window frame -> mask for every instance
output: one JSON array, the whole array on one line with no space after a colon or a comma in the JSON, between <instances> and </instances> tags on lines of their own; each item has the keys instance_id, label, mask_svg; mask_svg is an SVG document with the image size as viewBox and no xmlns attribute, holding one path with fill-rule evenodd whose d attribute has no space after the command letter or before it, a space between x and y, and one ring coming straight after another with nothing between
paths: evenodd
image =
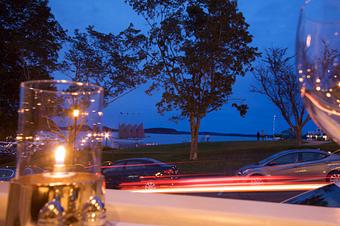
<instances>
[{"instance_id":1,"label":"window frame","mask_svg":"<svg viewBox=\"0 0 340 226\"><path fill-rule=\"evenodd\" d=\"M146 168L145 164L147 164L142 161L144 160L129 160L125 162L125 168L124 166L125 171L134 171L145 170ZM135 166L129 166L132 168L128 168L130 167L127 165L132 164L128 162L132 162ZM139 167L144 167L142 168L137 168ZM136 168L133 168L134 167Z\"/></svg>"},{"instance_id":2,"label":"window frame","mask_svg":"<svg viewBox=\"0 0 340 226\"><path fill-rule=\"evenodd\" d=\"M330 155L325 153L319 152L303 151L304 152L300 152L299 155L299 163L305 163L319 161L328 157ZM303 161L303 157L302 159L303 153L311 153L316 154L323 155L325 156L319 159L313 160Z\"/></svg>"},{"instance_id":3,"label":"window frame","mask_svg":"<svg viewBox=\"0 0 340 226\"><path fill-rule=\"evenodd\" d=\"M125 170L126 165L126 161L124 160L118 160L120 161L113 162L113 163L110 167L112 168L104 169L103 172L104 174L109 173L115 173L122 174ZM121 165L121 167L114 167L117 165ZM119 169L119 170L116 169L120 168Z\"/></svg>"},{"instance_id":4,"label":"window frame","mask_svg":"<svg viewBox=\"0 0 340 226\"><path fill-rule=\"evenodd\" d=\"M290 164L299 163L299 153L286 153L288 154L284 154L274 159L273 159L266 164L266 166L277 166ZM288 155L296 155L297 157L295 162L291 163L276 164L272 165L269 163L273 162L277 161L276 160L285 156L287 156Z\"/></svg>"}]
</instances>

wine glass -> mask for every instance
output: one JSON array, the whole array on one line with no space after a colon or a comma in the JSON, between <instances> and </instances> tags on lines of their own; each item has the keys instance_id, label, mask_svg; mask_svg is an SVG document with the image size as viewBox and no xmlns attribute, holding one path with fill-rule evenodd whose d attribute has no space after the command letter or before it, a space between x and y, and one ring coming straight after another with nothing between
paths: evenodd
<instances>
[{"instance_id":1,"label":"wine glass","mask_svg":"<svg viewBox=\"0 0 340 226\"><path fill-rule=\"evenodd\" d=\"M306 0L304 5L301 10L298 27L296 45L298 79L301 84L301 92L306 107L312 119L326 134L340 145L340 0Z\"/></svg>"}]
</instances>

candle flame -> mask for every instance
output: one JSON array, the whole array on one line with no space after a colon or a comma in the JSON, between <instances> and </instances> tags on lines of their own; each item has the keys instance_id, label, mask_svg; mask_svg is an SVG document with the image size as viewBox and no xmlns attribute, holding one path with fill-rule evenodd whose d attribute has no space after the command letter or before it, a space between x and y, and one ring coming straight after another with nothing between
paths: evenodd
<instances>
[{"instance_id":1,"label":"candle flame","mask_svg":"<svg viewBox=\"0 0 340 226\"><path fill-rule=\"evenodd\" d=\"M64 146L61 145L57 147L55 151L55 160L57 165L64 165L65 156L66 154L66 150Z\"/></svg>"},{"instance_id":2,"label":"candle flame","mask_svg":"<svg viewBox=\"0 0 340 226\"><path fill-rule=\"evenodd\" d=\"M80 112L78 109L74 109L73 111L73 115L74 117L78 117Z\"/></svg>"}]
</instances>

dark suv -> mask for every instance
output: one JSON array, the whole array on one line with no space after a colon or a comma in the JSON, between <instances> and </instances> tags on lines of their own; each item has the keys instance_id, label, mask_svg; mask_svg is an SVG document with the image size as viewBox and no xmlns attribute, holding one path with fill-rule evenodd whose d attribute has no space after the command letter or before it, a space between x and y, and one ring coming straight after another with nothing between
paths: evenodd
<instances>
[{"instance_id":1,"label":"dark suv","mask_svg":"<svg viewBox=\"0 0 340 226\"><path fill-rule=\"evenodd\" d=\"M160 180L168 182L171 184L171 180L177 179L178 171L177 167L172 164L167 164L154 159L148 158L131 158L117 161L113 163L109 163L105 166L102 167L102 172L105 178L107 188L121 189L122 188L128 189L131 188L142 187L146 189L152 189L156 188Z\"/></svg>"}]
</instances>

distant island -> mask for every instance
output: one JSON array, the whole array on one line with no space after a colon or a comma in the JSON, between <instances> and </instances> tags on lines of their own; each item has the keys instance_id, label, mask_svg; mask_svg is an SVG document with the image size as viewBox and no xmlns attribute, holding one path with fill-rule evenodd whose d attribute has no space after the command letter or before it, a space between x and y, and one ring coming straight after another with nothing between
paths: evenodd
<instances>
[{"instance_id":1,"label":"distant island","mask_svg":"<svg viewBox=\"0 0 340 226\"><path fill-rule=\"evenodd\" d=\"M179 131L175 129L169 128L148 128L144 130L145 133L156 134L172 134L176 135L183 134L189 134L190 136L190 132L184 131ZM248 137L256 137L256 134L248 134L230 133L226 133L212 132L208 132L202 131L204 132L199 132L199 135L219 136L229 136Z\"/></svg>"},{"instance_id":2,"label":"distant island","mask_svg":"<svg viewBox=\"0 0 340 226\"><path fill-rule=\"evenodd\" d=\"M186 135L190 135L190 132L186 131L179 131L175 129L171 128L164 128L160 127L158 128L148 128L144 129L145 134L146 133L153 134L164 134L181 135L185 134ZM243 137L257 137L257 135L255 134L250 134L230 133L212 132L204 131L203 131L198 133L200 134L199 135L219 136L224 136ZM118 132L118 129L112 128L105 126L103 128L104 131ZM268 137L272 137L272 135L268 135L266 134L263 136Z\"/></svg>"}]
</instances>

